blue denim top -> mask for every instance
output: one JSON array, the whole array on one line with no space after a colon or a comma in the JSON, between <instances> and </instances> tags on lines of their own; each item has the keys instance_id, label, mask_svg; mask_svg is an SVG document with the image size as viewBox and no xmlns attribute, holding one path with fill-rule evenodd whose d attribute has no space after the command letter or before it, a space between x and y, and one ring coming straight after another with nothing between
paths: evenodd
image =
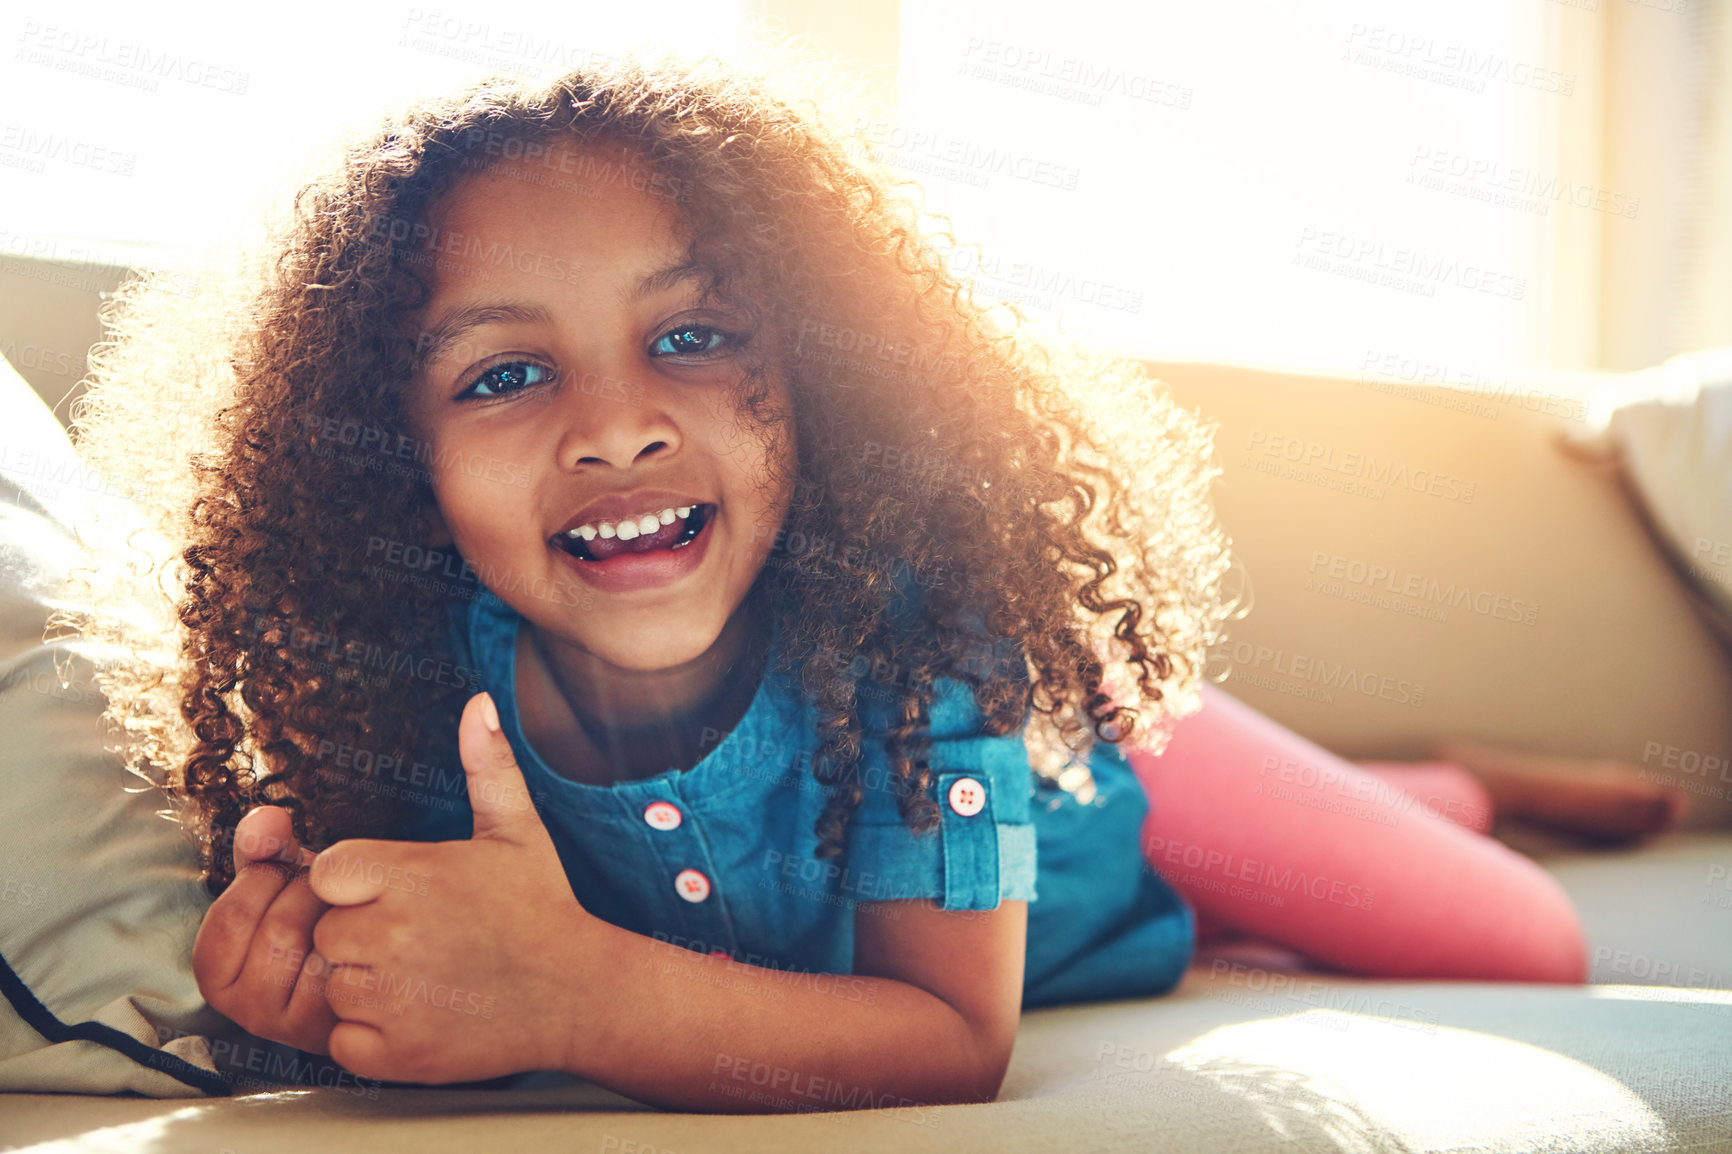
<instances>
[{"instance_id":1,"label":"blue denim top","mask_svg":"<svg viewBox=\"0 0 1732 1154\"><path fill-rule=\"evenodd\" d=\"M1029 901L1023 1006L1159 994L1176 985L1191 957L1194 926L1191 912L1141 857L1138 840L1148 798L1116 747L1099 743L1089 761L1097 792L1086 806L1065 790L1037 787L1020 733L988 737L971 692L957 681L940 680L929 711L931 795L940 808L939 828L917 836L899 816L881 733L868 728L861 767L864 798L848 827L846 857L819 860L814 828L827 794L811 773L818 742L814 709L770 666L744 716L694 767L603 787L573 781L555 773L529 744L522 729L515 687L516 638L522 618L489 591L453 612L456 662L475 671L494 699L534 803L552 837L575 894L585 909L615 925L704 953L722 952L742 963L793 971L852 973L855 903L928 898L951 910L988 910L1004 900ZM472 817L454 750L431 790L403 790L409 805L395 835L413 841L470 837ZM956 782L978 787L982 805L949 804Z\"/></svg>"}]
</instances>

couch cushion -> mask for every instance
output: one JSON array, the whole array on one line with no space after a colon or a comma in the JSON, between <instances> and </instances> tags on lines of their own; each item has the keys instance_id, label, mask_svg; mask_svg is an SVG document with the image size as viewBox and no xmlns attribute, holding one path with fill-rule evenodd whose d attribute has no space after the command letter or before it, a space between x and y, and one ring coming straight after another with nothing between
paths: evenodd
<instances>
[{"instance_id":1,"label":"couch cushion","mask_svg":"<svg viewBox=\"0 0 1732 1154\"><path fill-rule=\"evenodd\" d=\"M52 610L72 607L61 599L61 582L84 557L74 533L98 507L118 508L80 462L60 425L29 386L0 360L0 736L0 958L0 1089L139 1093L173 1097L227 1092L206 1039L234 1028L205 1005L190 969L191 946L209 899L198 879L195 847L177 825L157 815L165 800L152 786L125 771L100 722L105 701L93 682L92 650L78 643L43 639Z\"/></svg>"},{"instance_id":2,"label":"couch cushion","mask_svg":"<svg viewBox=\"0 0 1732 1154\"><path fill-rule=\"evenodd\" d=\"M1008 1080L995 1104L764 1116L660 1114L583 1082L506 1091L327 1088L183 1104L42 1096L8 1098L0 1139L20 1143L85 1136L82 1144L295 1153L331 1144L427 1154L483 1148L685 1152L864 1151L1089 1151L1481 1150L1629 1151L1726 1148L1726 1120L1732 1101L1732 993L1615 986L1564 988L1332 981L1273 992L1245 976L1202 966L1168 997L1034 1011L1025 1015Z\"/></svg>"},{"instance_id":3,"label":"couch cushion","mask_svg":"<svg viewBox=\"0 0 1732 1154\"><path fill-rule=\"evenodd\" d=\"M1163 997L1025 1012L1004 1090L995 1104L749 1117L660 1113L576 1079L534 1074L501 1091L386 1088L357 1084L183 1104L82 1097L11 1096L0 1111L0 1141L22 1143L75 1137L121 1146L159 1139L168 1147L293 1152L332 1142L430 1154L482 1146L651 1151L1086 1150L1100 1151L1477 1150L1631 1151L1732 1148L1732 991L1606 983L1580 987L1505 984L1386 982L1286 970L1225 950L1200 958L1174 993ZM1698 902L1704 879L1732 861L1732 835L1674 834L1646 848L1611 854L1552 852L1543 861L1580 903L1593 948L1621 943L1655 959L1732 958L1732 911Z\"/></svg>"},{"instance_id":4,"label":"couch cushion","mask_svg":"<svg viewBox=\"0 0 1732 1154\"><path fill-rule=\"evenodd\" d=\"M1642 848L1555 853L1544 858L1541 864L1559 880L1579 911L1589 944L1590 982L1732 989L1732 836L1722 833L1677 832Z\"/></svg>"}]
</instances>

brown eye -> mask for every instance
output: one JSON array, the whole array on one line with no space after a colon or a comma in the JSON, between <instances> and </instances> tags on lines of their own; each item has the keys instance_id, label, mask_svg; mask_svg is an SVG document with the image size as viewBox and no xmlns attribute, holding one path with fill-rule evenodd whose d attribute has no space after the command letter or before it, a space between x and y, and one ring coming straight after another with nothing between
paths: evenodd
<instances>
[{"instance_id":1,"label":"brown eye","mask_svg":"<svg viewBox=\"0 0 1732 1154\"><path fill-rule=\"evenodd\" d=\"M551 370L532 362L506 362L487 368L471 380L459 396L487 398L505 395L546 382L553 377Z\"/></svg>"},{"instance_id":2,"label":"brown eye","mask_svg":"<svg viewBox=\"0 0 1732 1154\"><path fill-rule=\"evenodd\" d=\"M670 356L688 356L701 357L712 354L736 341L733 335L707 325L697 324L683 324L665 333L652 344L650 351L651 357Z\"/></svg>"}]
</instances>

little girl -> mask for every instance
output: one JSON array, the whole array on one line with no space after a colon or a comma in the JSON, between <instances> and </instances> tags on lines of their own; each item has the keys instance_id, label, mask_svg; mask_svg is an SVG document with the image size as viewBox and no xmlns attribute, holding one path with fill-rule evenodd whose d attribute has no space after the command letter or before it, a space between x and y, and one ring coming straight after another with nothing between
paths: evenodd
<instances>
[{"instance_id":1,"label":"little girl","mask_svg":"<svg viewBox=\"0 0 1732 1154\"><path fill-rule=\"evenodd\" d=\"M1022 1007L1167 992L1191 961L1198 913L1347 970L1388 976L1579 982L1586 968L1576 913L1546 873L1485 836L1485 793L1445 766L1414 794L1344 763L1199 681L1232 607L1219 592L1229 553L1208 504L1210 430L1132 364L1044 348L972 303L881 172L757 83L703 67L585 69L541 90L489 84L395 120L297 198L297 215L248 296L129 289L81 426L93 462L147 493L180 557L177 667L113 671L116 710L202 840L213 903L194 960L207 999L253 1033L326 1054L358 1075L434 1084L561 1068L660 1107L734 1112L992 1100L1003 1080Z\"/></svg>"}]
</instances>

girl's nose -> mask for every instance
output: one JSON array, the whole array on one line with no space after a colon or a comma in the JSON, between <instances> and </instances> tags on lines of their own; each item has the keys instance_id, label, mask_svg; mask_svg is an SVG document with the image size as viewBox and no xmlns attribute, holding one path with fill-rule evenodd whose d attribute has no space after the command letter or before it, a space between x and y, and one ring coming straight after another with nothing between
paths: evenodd
<instances>
[{"instance_id":1,"label":"girl's nose","mask_svg":"<svg viewBox=\"0 0 1732 1154\"><path fill-rule=\"evenodd\" d=\"M563 422L559 458L562 467L603 464L624 470L655 455L673 455L683 442L680 427L662 402L661 391L652 385L598 372L589 372L578 378L574 387L567 386L558 414L549 417Z\"/></svg>"}]
</instances>

